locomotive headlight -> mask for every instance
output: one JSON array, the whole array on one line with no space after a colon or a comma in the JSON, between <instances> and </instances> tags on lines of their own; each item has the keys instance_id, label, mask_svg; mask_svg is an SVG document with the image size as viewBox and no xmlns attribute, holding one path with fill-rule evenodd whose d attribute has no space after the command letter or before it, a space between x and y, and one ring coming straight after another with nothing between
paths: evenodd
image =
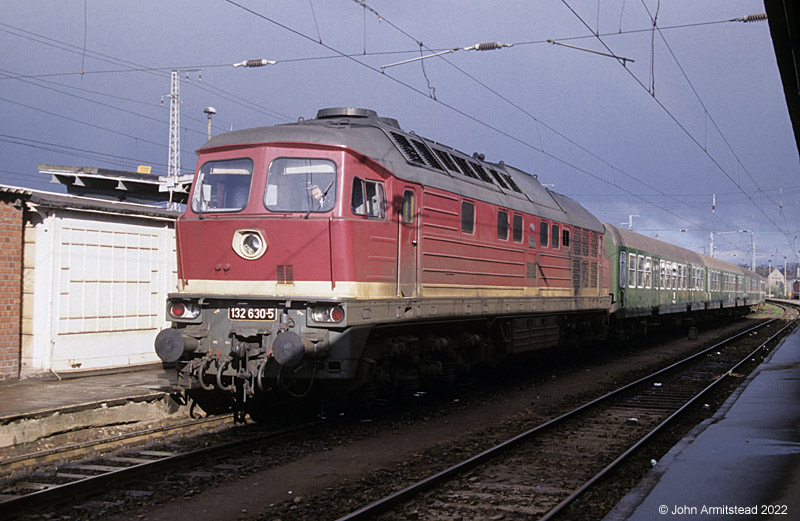
<instances>
[{"instance_id":1,"label":"locomotive headlight","mask_svg":"<svg viewBox=\"0 0 800 521\"><path fill-rule=\"evenodd\" d=\"M339 323L343 321L345 317L344 309L338 305L334 305L332 306L319 306L311 308L310 315L313 321L321 323Z\"/></svg>"},{"instance_id":2,"label":"locomotive headlight","mask_svg":"<svg viewBox=\"0 0 800 521\"><path fill-rule=\"evenodd\" d=\"M267 251L267 243L261 230L244 229L235 231L233 238L232 246L235 252L244 259L253 260L260 258Z\"/></svg>"},{"instance_id":3,"label":"locomotive headlight","mask_svg":"<svg viewBox=\"0 0 800 521\"><path fill-rule=\"evenodd\" d=\"M181 320L195 320L200 314L200 308L196 303L176 301L168 303L168 311L171 318Z\"/></svg>"},{"instance_id":4,"label":"locomotive headlight","mask_svg":"<svg viewBox=\"0 0 800 521\"><path fill-rule=\"evenodd\" d=\"M257 235L253 234L248 234L244 236L242 244L242 249L245 254L249 256L253 256L257 254L260 250L262 246L262 242L261 238Z\"/></svg>"}]
</instances>

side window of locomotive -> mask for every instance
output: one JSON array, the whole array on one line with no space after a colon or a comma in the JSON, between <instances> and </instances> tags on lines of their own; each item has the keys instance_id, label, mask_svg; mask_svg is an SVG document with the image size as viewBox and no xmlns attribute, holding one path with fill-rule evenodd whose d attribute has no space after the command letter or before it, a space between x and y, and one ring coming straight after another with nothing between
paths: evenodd
<instances>
[{"instance_id":1,"label":"side window of locomotive","mask_svg":"<svg viewBox=\"0 0 800 521\"><path fill-rule=\"evenodd\" d=\"M513 214L512 231L512 238L514 242L522 242L523 236L523 219L521 215Z\"/></svg>"},{"instance_id":2,"label":"side window of locomotive","mask_svg":"<svg viewBox=\"0 0 800 521\"><path fill-rule=\"evenodd\" d=\"M249 198L253 169L253 160L246 158L239 159L212 161L206 162L201 166L196 179L191 204L192 210L198 213L239 211L245 207Z\"/></svg>"},{"instance_id":3,"label":"side window of locomotive","mask_svg":"<svg viewBox=\"0 0 800 521\"><path fill-rule=\"evenodd\" d=\"M402 219L404 224L411 224L414 222L415 202L414 192L409 190L405 190L403 196Z\"/></svg>"},{"instance_id":4,"label":"side window of locomotive","mask_svg":"<svg viewBox=\"0 0 800 521\"><path fill-rule=\"evenodd\" d=\"M540 224L540 228L539 241L541 247L547 247L549 243L549 224L543 220Z\"/></svg>"},{"instance_id":5,"label":"side window of locomotive","mask_svg":"<svg viewBox=\"0 0 800 521\"><path fill-rule=\"evenodd\" d=\"M499 239L504 240L508 238L509 223L508 218L508 212L499 209L497 220L497 234Z\"/></svg>"},{"instance_id":6,"label":"side window of locomotive","mask_svg":"<svg viewBox=\"0 0 800 521\"><path fill-rule=\"evenodd\" d=\"M557 224L552 224L551 232L552 243L551 247L554 249L559 249L560 230L560 226Z\"/></svg>"},{"instance_id":7,"label":"side window of locomotive","mask_svg":"<svg viewBox=\"0 0 800 521\"><path fill-rule=\"evenodd\" d=\"M370 180L363 180L359 178L354 178L351 195L351 206L352 212L356 215L385 219L386 215L386 206L384 186L382 182Z\"/></svg>"},{"instance_id":8,"label":"side window of locomotive","mask_svg":"<svg viewBox=\"0 0 800 521\"><path fill-rule=\"evenodd\" d=\"M273 160L269 168L264 203L268 210L278 212L328 212L334 207L336 194L336 166L333 161L322 159L281 158Z\"/></svg>"},{"instance_id":9,"label":"side window of locomotive","mask_svg":"<svg viewBox=\"0 0 800 521\"><path fill-rule=\"evenodd\" d=\"M473 203L466 201L462 201L461 208L461 228L462 232L470 234L474 233L475 215L475 208Z\"/></svg>"}]
</instances>

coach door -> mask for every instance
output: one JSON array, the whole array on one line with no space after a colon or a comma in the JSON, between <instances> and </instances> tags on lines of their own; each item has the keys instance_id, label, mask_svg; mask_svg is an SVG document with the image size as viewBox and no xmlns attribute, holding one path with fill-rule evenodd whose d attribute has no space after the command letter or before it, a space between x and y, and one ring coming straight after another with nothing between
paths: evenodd
<instances>
[{"instance_id":1,"label":"coach door","mask_svg":"<svg viewBox=\"0 0 800 521\"><path fill-rule=\"evenodd\" d=\"M418 214L417 209L418 205L417 190L413 187L404 187L402 198L402 207L398 217L398 286L399 294L404 297L412 297L416 296L417 276L417 261L418 229Z\"/></svg>"}]
</instances>

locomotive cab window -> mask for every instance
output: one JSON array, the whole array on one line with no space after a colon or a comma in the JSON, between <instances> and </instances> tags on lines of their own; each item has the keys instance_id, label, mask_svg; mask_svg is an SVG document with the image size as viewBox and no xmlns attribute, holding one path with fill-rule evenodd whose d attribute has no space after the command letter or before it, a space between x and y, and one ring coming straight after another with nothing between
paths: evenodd
<instances>
[{"instance_id":1,"label":"locomotive cab window","mask_svg":"<svg viewBox=\"0 0 800 521\"><path fill-rule=\"evenodd\" d=\"M250 189L253 170L253 161L248 158L227 160L210 161L203 164L198 171L191 203L192 210L198 213L240 211L247 205Z\"/></svg>"},{"instance_id":2,"label":"locomotive cab window","mask_svg":"<svg viewBox=\"0 0 800 521\"><path fill-rule=\"evenodd\" d=\"M474 233L475 211L475 207L473 203L466 201L462 201L461 210L461 228L462 232L470 234Z\"/></svg>"},{"instance_id":3,"label":"locomotive cab window","mask_svg":"<svg viewBox=\"0 0 800 521\"><path fill-rule=\"evenodd\" d=\"M268 210L278 212L328 212L334 207L336 192L336 166L333 161L321 159L280 158L274 160L269 167L264 203Z\"/></svg>"},{"instance_id":4,"label":"locomotive cab window","mask_svg":"<svg viewBox=\"0 0 800 521\"><path fill-rule=\"evenodd\" d=\"M382 182L354 178L353 183L351 197L351 209L354 214L370 217L384 219L386 215L386 207L384 186Z\"/></svg>"}]
</instances>

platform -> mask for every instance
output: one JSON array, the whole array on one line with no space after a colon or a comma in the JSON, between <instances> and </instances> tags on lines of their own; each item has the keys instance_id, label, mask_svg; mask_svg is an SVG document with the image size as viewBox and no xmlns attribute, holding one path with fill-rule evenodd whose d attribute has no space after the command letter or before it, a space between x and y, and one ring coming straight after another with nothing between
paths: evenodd
<instances>
[{"instance_id":1,"label":"platform","mask_svg":"<svg viewBox=\"0 0 800 521\"><path fill-rule=\"evenodd\" d=\"M603 521L629 521L726 519L731 520L800 519L800 329L796 329L777 346L768 357L745 381L714 416L697 427L658 462L638 487L631 491Z\"/></svg>"},{"instance_id":2,"label":"platform","mask_svg":"<svg viewBox=\"0 0 800 521\"><path fill-rule=\"evenodd\" d=\"M152 365L133 370L101 374L96 372L74 377L59 379L52 375L42 379L38 378L0 385L0 447L30 442L45 436L50 432L58 432L70 427L76 428L155 419L168 414L165 402L169 396L172 370L165 369L159 365Z\"/></svg>"}]
</instances>

